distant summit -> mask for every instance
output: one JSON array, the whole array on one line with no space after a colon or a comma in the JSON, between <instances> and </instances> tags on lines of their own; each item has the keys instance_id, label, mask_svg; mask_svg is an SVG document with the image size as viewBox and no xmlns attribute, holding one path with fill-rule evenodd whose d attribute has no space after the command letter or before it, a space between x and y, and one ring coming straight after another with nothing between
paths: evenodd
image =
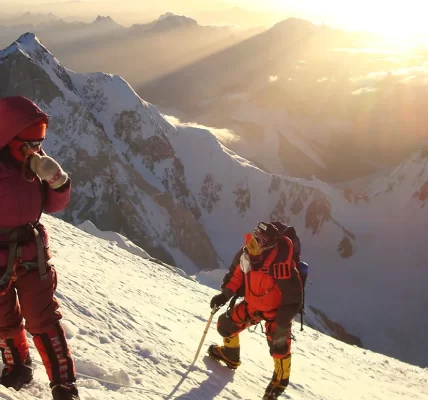
<instances>
[{"instance_id":1,"label":"distant summit","mask_svg":"<svg viewBox=\"0 0 428 400\"><path fill-rule=\"evenodd\" d=\"M158 21L160 21L166 18L171 17L178 16L178 15L171 12L166 12L166 13L161 15L158 19Z\"/></svg>"},{"instance_id":2,"label":"distant summit","mask_svg":"<svg viewBox=\"0 0 428 400\"><path fill-rule=\"evenodd\" d=\"M121 25L117 23L109 16L103 17L105 16L98 15L96 19L93 22L93 24L95 24L112 27L121 27Z\"/></svg>"},{"instance_id":3,"label":"distant summit","mask_svg":"<svg viewBox=\"0 0 428 400\"><path fill-rule=\"evenodd\" d=\"M51 23L56 22L60 20L60 18L51 12L47 13L35 13L28 11L11 18L6 18L0 15L0 25L10 26L27 25L25 26L31 25L35 26L46 23Z\"/></svg>"},{"instance_id":4,"label":"distant summit","mask_svg":"<svg viewBox=\"0 0 428 400\"><path fill-rule=\"evenodd\" d=\"M274 25L270 30L271 31L279 32L282 34L313 33L317 30L317 26L310 22L309 21L293 17L290 17Z\"/></svg>"},{"instance_id":5,"label":"distant summit","mask_svg":"<svg viewBox=\"0 0 428 400\"><path fill-rule=\"evenodd\" d=\"M157 21L156 20L150 29L150 31L155 32L163 32L175 29L188 28L195 28L199 26L196 20L185 16L181 16L168 12L159 17Z\"/></svg>"}]
</instances>

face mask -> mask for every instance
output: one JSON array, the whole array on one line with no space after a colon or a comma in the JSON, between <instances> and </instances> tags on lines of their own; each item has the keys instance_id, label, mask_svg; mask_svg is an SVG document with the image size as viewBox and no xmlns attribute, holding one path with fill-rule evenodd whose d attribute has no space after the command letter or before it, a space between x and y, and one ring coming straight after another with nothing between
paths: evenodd
<instances>
[{"instance_id":1,"label":"face mask","mask_svg":"<svg viewBox=\"0 0 428 400\"><path fill-rule=\"evenodd\" d=\"M248 253L244 250L244 251L240 258L240 263L241 269L246 275L251 269L251 264Z\"/></svg>"},{"instance_id":2,"label":"face mask","mask_svg":"<svg viewBox=\"0 0 428 400\"><path fill-rule=\"evenodd\" d=\"M247 243L245 246L248 252L251 256L257 256L261 254L262 253L262 249L257 241L253 236Z\"/></svg>"}]
</instances>

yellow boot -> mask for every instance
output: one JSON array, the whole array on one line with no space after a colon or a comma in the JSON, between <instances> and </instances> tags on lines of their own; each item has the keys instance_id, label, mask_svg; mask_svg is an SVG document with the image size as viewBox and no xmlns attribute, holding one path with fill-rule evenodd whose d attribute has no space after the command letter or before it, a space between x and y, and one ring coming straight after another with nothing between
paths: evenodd
<instances>
[{"instance_id":1,"label":"yellow boot","mask_svg":"<svg viewBox=\"0 0 428 400\"><path fill-rule=\"evenodd\" d=\"M235 369L241 364L240 359L240 347L239 334L235 336L223 338L224 346L212 345L209 347L208 352L209 356L217 361L221 361L225 363L227 367L231 369Z\"/></svg>"},{"instance_id":2,"label":"yellow boot","mask_svg":"<svg viewBox=\"0 0 428 400\"><path fill-rule=\"evenodd\" d=\"M265 394L262 400L274 400L278 398L284 391L287 386L288 386L291 368L291 354L287 357L282 359L274 359L274 372L271 381L266 389Z\"/></svg>"}]
</instances>

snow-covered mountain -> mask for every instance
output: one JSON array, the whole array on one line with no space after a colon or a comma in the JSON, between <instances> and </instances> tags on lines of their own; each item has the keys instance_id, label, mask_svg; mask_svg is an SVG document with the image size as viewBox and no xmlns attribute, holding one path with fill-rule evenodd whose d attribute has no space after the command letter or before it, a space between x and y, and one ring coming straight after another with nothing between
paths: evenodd
<instances>
[{"instance_id":1,"label":"snow-covered mountain","mask_svg":"<svg viewBox=\"0 0 428 400\"><path fill-rule=\"evenodd\" d=\"M71 173L75 186L72 207L62 217L77 224L88 218L98 227L124 233L128 237L148 250L151 255L176 264L186 270L211 269L228 264L239 245L243 229L249 229L262 219L288 219L295 214L298 224L321 238L325 226L329 231L329 242L334 244L334 252L341 241L353 236L331 218L329 204L317 184L272 176L260 170L221 145L210 132L199 128L173 126L151 105L140 99L124 80L116 76L101 74L78 75L64 68L32 34L27 34L0 54L0 76L15 84L3 89L0 95L22 94L37 101L52 117L46 147L49 152L60 159Z\"/></svg>"},{"instance_id":2,"label":"snow-covered mountain","mask_svg":"<svg viewBox=\"0 0 428 400\"><path fill-rule=\"evenodd\" d=\"M427 220L423 205L426 194L416 194L425 186L422 180L409 191L405 186L397 187L408 195L406 206L413 213L418 228L408 232L400 202L395 202L396 193L389 192L373 197L371 192L362 195L333 187L316 179L299 179L269 174L223 146L210 131L202 127L169 122L153 105L142 100L124 80L117 76L100 73L81 75L64 68L52 54L30 33L0 53L0 96L24 95L36 101L51 117L46 147L47 152L59 160L72 178L74 190L70 207L59 216L76 225L90 219L100 230L117 232L127 237L153 257L182 269L189 275L226 266L242 243L242 235L260 220L280 219L295 226L303 242L303 255L311 266L312 285L308 285L309 321L313 326L323 324L327 333L341 335L341 326L365 346L425 366L428 343L424 334L428 319L424 312L427 294L423 284L428 278L428 270L423 260L428 258L424 245L413 249L410 257L407 249L394 251L405 243L412 246L423 238L423 227ZM402 274L406 265L410 273L403 285ZM409 232L419 235L417 240L409 236ZM421 153L419 160L424 160L427 154ZM333 328L331 321L341 325Z\"/></svg>"},{"instance_id":3,"label":"snow-covered mountain","mask_svg":"<svg viewBox=\"0 0 428 400\"><path fill-rule=\"evenodd\" d=\"M261 399L264 389L271 378L273 366L264 335L259 328L255 333L245 332L241 334L242 365L234 372L218 364L206 356L207 346L220 340L213 321L196 364L192 363L210 313L209 301L216 291L183 277L169 269L125 251L114 243L90 235L56 218L44 216L43 221L51 233L51 244L59 280L56 294L61 304L64 317L63 322L71 350L75 359L80 395L87 400L139 400L143 399L220 400L232 399L253 400ZM292 343L293 361L290 386L281 398L300 400L359 400L364 399L397 400L407 399L422 400L428 397L428 371L373 352L344 344L309 328L302 332L295 330L297 341ZM50 399L47 377L35 348L31 346L31 353L36 366L34 381L18 392L0 386L0 398L12 400Z\"/></svg>"}]
</instances>

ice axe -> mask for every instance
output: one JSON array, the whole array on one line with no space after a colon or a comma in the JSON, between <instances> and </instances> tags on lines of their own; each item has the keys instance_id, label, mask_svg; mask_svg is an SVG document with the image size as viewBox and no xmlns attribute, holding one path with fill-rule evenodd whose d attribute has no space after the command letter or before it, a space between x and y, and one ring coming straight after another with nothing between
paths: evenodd
<instances>
[{"instance_id":1,"label":"ice axe","mask_svg":"<svg viewBox=\"0 0 428 400\"><path fill-rule=\"evenodd\" d=\"M208 320L202 337L200 342L196 353L192 364L194 364L196 361L199 355L201 348L203 344L214 315L218 310L219 308L215 306L214 306L211 311L210 316Z\"/></svg>"}]
</instances>

